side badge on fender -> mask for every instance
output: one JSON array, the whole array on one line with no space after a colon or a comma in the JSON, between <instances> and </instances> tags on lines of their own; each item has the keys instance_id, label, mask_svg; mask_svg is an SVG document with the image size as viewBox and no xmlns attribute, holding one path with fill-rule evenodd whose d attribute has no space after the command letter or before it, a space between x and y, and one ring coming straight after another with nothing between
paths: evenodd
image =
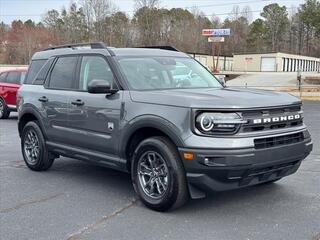
<instances>
[{"instance_id":1,"label":"side badge on fender","mask_svg":"<svg viewBox=\"0 0 320 240\"><path fill-rule=\"evenodd\" d=\"M108 129L112 131L114 128L114 123L112 122L108 122L107 127L108 125Z\"/></svg>"}]
</instances>

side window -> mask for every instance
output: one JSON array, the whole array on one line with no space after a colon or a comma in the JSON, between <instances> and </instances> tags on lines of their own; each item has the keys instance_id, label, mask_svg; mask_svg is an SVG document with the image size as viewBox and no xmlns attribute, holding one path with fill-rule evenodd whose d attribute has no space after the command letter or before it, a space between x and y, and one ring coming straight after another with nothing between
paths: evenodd
<instances>
[{"instance_id":1,"label":"side window","mask_svg":"<svg viewBox=\"0 0 320 240\"><path fill-rule=\"evenodd\" d=\"M74 89L75 87L74 80L74 76L77 63L78 57L59 57L54 66L51 72L49 84L49 88L60 89Z\"/></svg>"},{"instance_id":2,"label":"side window","mask_svg":"<svg viewBox=\"0 0 320 240\"><path fill-rule=\"evenodd\" d=\"M20 72L9 72L7 76L7 83L18 84L20 84L20 80L21 74Z\"/></svg>"},{"instance_id":3,"label":"side window","mask_svg":"<svg viewBox=\"0 0 320 240\"><path fill-rule=\"evenodd\" d=\"M36 76L33 82L34 85L43 85L46 79L47 75L47 74L53 62L54 58L50 58L42 67L39 72Z\"/></svg>"},{"instance_id":4,"label":"side window","mask_svg":"<svg viewBox=\"0 0 320 240\"><path fill-rule=\"evenodd\" d=\"M87 89L88 83L93 80L105 80L105 81L110 83L110 85L114 88L115 84L114 83L114 78L113 74L109 65L104 58L103 58L99 56L83 56L81 66L80 72L80 76L79 89L82 90L86 91Z\"/></svg>"},{"instance_id":5,"label":"side window","mask_svg":"<svg viewBox=\"0 0 320 240\"><path fill-rule=\"evenodd\" d=\"M26 78L24 82L24 84L32 84L36 76L40 70L47 60L46 59L44 60L33 60L30 65L27 73Z\"/></svg>"},{"instance_id":6,"label":"side window","mask_svg":"<svg viewBox=\"0 0 320 240\"><path fill-rule=\"evenodd\" d=\"M0 82L6 82L6 77L7 73L5 72L1 73L0 74Z\"/></svg>"}]
</instances>

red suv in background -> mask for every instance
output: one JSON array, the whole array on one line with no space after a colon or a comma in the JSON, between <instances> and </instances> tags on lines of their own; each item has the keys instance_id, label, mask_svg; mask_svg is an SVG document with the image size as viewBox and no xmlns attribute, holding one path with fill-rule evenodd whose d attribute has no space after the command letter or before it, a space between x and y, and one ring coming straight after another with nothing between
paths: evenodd
<instances>
[{"instance_id":1,"label":"red suv in background","mask_svg":"<svg viewBox=\"0 0 320 240\"><path fill-rule=\"evenodd\" d=\"M26 66L22 68L7 70L0 72L0 119L5 119L9 117L11 111L15 111L17 110L16 105L16 96L17 92L24 80L27 70Z\"/></svg>"}]
</instances>

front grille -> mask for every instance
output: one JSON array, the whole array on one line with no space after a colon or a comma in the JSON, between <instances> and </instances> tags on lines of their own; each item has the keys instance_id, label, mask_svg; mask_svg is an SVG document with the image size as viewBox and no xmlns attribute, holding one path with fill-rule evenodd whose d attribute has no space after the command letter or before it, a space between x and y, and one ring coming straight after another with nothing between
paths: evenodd
<instances>
[{"instance_id":1,"label":"front grille","mask_svg":"<svg viewBox=\"0 0 320 240\"><path fill-rule=\"evenodd\" d=\"M301 114L301 106L296 105L294 106L275 108L264 110L265 109L259 110L251 110L242 112L242 117L248 122L242 125L240 132L246 133L249 132L256 132L263 131L280 129L284 129L303 125L303 118L276 122L263 123L257 124L253 123L253 119L260 119L277 117L281 117L298 114Z\"/></svg>"},{"instance_id":2,"label":"front grille","mask_svg":"<svg viewBox=\"0 0 320 240\"><path fill-rule=\"evenodd\" d=\"M242 131L245 132L253 132L260 131L271 130L287 128L298 126L300 126L304 123L303 122L302 120L296 120L294 121L290 121L282 123L265 124L255 125L250 125L248 124L243 126Z\"/></svg>"},{"instance_id":3,"label":"front grille","mask_svg":"<svg viewBox=\"0 0 320 240\"><path fill-rule=\"evenodd\" d=\"M273 137L262 138L256 139L254 141L255 149L262 149L269 148L286 145L300 142L304 140L304 136L302 132L298 133L291 134Z\"/></svg>"}]
</instances>

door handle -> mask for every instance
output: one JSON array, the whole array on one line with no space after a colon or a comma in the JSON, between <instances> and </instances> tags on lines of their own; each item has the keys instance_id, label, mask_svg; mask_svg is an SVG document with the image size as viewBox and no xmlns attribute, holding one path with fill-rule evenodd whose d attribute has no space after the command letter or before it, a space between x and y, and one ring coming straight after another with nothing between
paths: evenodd
<instances>
[{"instance_id":1,"label":"door handle","mask_svg":"<svg viewBox=\"0 0 320 240\"><path fill-rule=\"evenodd\" d=\"M84 102L82 100L78 99L76 101L72 101L71 104L73 105L80 106L84 105Z\"/></svg>"},{"instance_id":2,"label":"door handle","mask_svg":"<svg viewBox=\"0 0 320 240\"><path fill-rule=\"evenodd\" d=\"M40 102L48 102L48 98L45 96L43 96L38 99Z\"/></svg>"}]
</instances>

